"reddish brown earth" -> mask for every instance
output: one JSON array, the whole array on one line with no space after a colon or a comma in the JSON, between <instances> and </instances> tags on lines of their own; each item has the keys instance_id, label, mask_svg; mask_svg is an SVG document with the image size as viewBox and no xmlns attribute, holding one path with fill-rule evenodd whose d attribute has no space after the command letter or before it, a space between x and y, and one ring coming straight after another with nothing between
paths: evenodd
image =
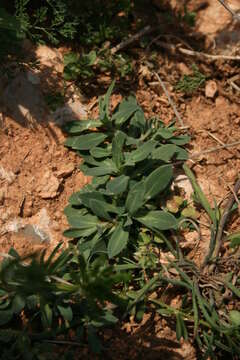
<instances>
[{"instance_id":1,"label":"reddish brown earth","mask_svg":"<svg viewBox=\"0 0 240 360\"><path fill-rule=\"evenodd\" d=\"M64 147L65 136L55 122L49 120L47 116L39 122L21 124L3 107L1 120L0 138L0 253L7 253L12 246L23 256L45 246L50 250L61 241L67 242L61 233L68 227L63 211L71 194L81 188L90 180L83 175L78 168L81 159ZM189 148L190 153L203 152L211 148L240 140L240 93L231 86L228 80L238 73L237 62L227 62L222 60L210 61L201 61L181 55L175 57L158 47L155 63L156 70L164 80L173 99L192 138ZM104 359L196 359L195 349L188 343L178 343L175 334L175 325L168 324L157 316L144 315L142 323L137 325L133 320L116 329L104 331L102 335L105 346ZM240 170L240 144L229 148L202 155L187 162L195 172L199 183L212 204L214 199L219 202L229 196L231 187L235 182ZM215 1L209 1L210 6L202 9L198 14L195 31L205 36L206 52L214 51L207 46L213 39L220 44L215 53L233 53L239 56L239 43L227 43L222 51L223 44L231 30L239 33L239 27L235 27L225 10ZM137 85L134 91L147 116L158 116L167 124L173 119L174 113L165 95L143 57L139 68ZM37 50L36 55L43 67L37 72L41 81L41 87L46 93L46 88L61 88L62 58L63 49L53 50L44 48ZM207 75L208 79L214 81L215 90L202 88L188 96L175 91L174 86L184 73L191 73L192 63L197 63L201 71ZM209 229L201 225L202 239L195 257L199 263L208 249L209 241ZM85 108L89 116L97 116L97 96L85 98ZM27 225L37 225L49 238L49 243L42 243L36 234L26 232ZM114 107L120 100L122 95L118 89L111 99ZM188 234L183 241L197 242L196 234ZM230 223L231 230L237 230L240 224L239 218ZM83 349L81 358L96 358L88 353L87 349ZM194 10L200 2L189 1L189 8ZM237 10L239 1L228 2ZM206 215L201 215L200 222L207 223ZM41 54L48 52L47 61ZM173 8L177 6L177 2L172 1Z\"/></svg>"}]
</instances>

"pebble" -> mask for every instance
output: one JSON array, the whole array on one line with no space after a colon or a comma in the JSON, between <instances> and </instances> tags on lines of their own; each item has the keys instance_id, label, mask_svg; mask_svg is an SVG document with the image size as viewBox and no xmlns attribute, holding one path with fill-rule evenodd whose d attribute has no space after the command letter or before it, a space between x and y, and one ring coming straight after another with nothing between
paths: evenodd
<instances>
[{"instance_id":1,"label":"pebble","mask_svg":"<svg viewBox=\"0 0 240 360\"><path fill-rule=\"evenodd\" d=\"M60 182L54 174L50 171L46 171L42 178L40 180L38 184L37 189L39 193L40 197L41 197L44 199L54 198L58 195L58 191L60 184Z\"/></svg>"},{"instance_id":2,"label":"pebble","mask_svg":"<svg viewBox=\"0 0 240 360\"><path fill-rule=\"evenodd\" d=\"M58 170L56 174L57 174L57 177L64 178L72 174L75 168L75 165L73 163L69 163L69 164L64 165Z\"/></svg>"},{"instance_id":3,"label":"pebble","mask_svg":"<svg viewBox=\"0 0 240 360\"><path fill-rule=\"evenodd\" d=\"M216 82L212 80L210 80L206 82L205 89L205 95L207 98L211 98L213 99L217 93L218 91L218 87Z\"/></svg>"}]
</instances>

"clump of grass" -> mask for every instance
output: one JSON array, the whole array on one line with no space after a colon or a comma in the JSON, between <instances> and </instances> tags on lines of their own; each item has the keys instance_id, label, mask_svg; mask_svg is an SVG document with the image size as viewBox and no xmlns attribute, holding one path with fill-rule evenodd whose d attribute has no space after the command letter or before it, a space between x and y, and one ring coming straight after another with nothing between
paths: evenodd
<instances>
[{"instance_id":1,"label":"clump of grass","mask_svg":"<svg viewBox=\"0 0 240 360\"><path fill-rule=\"evenodd\" d=\"M193 74L191 75L184 75L181 79L177 84L176 86L176 90L183 92L187 94L191 94L192 93L202 86L203 86L206 80L206 76L202 73L201 73L198 68L195 64L193 65L192 66Z\"/></svg>"}]
</instances>

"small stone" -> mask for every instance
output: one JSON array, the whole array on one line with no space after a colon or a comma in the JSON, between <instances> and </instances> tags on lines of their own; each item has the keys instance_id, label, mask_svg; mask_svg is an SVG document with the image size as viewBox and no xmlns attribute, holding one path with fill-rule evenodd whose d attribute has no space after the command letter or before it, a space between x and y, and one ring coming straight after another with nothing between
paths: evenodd
<instances>
[{"instance_id":1,"label":"small stone","mask_svg":"<svg viewBox=\"0 0 240 360\"><path fill-rule=\"evenodd\" d=\"M64 165L58 170L56 174L57 174L57 177L62 178L64 178L72 174L75 168L75 165L73 163L69 163L69 164Z\"/></svg>"},{"instance_id":2,"label":"small stone","mask_svg":"<svg viewBox=\"0 0 240 360\"><path fill-rule=\"evenodd\" d=\"M42 178L41 178L39 183L37 187L39 194L43 199L54 198L58 195L58 191L60 184L59 180L56 177L52 172L48 171L47 170Z\"/></svg>"},{"instance_id":3,"label":"small stone","mask_svg":"<svg viewBox=\"0 0 240 360\"><path fill-rule=\"evenodd\" d=\"M61 126L67 122L72 121L83 120L81 119L87 118L87 111L85 105L84 106L80 100L70 100L65 105L58 108L53 112L50 116L54 123L60 126Z\"/></svg>"},{"instance_id":4,"label":"small stone","mask_svg":"<svg viewBox=\"0 0 240 360\"><path fill-rule=\"evenodd\" d=\"M208 80L210 81L207 81L205 88L205 96L208 98L214 98L218 91L218 87L216 82L212 80Z\"/></svg>"}]
</instances>

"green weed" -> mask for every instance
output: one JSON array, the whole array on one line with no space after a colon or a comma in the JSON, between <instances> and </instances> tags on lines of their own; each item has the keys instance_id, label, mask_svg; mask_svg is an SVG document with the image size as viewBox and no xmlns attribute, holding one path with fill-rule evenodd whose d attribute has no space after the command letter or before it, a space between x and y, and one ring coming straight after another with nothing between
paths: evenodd
<instances>
[{"instance_id":1,"label":"green weed","mask_svg":"<svg viewBox=\"0 0 240 360\"><path fill-rule=\"evenodd\" d=\"M206 76L200 72L196 65L193 65L192 68L193 70L193 74L191 75L184 75L180 81L178 83L175 88L176 88L176 90L189 94L193 93L195 91L200 87L203 86L206 80Z\"/></svg>"}]
</instances>

